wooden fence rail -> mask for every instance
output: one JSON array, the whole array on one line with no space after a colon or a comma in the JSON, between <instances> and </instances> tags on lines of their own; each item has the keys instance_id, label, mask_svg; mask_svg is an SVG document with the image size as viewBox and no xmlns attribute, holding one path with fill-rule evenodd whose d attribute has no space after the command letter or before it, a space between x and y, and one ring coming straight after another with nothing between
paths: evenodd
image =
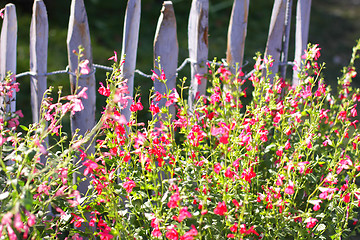
<instances>
[{"instance_id":1,"label":"wooden fence rail","mask_svg":"<svg viewBox=\"0 0 360 240\"><path fill-rule=\"evenodd\" d=\"M208 57L208 49L211 44L208 38L209 24L208 20L209 0L192 0L188 26L188 44L191 69L191 84L189 94L189 105L194 104L196 94L204 95L206 88L206 80L198 81L196 76L203 75L207 72L206 62ZM47 64L48 32L48 22L45 4L42 0L34 0L33 12L30 30L30 57L31 87L31 97L33 117L34 122L38 121L41 98L47 88L46 80ZM169 89L176 87L176 71L178 63L178 53L177 28L174 8L171 1L164 1L157 27L154 42L154 69L159 64L156 60L160 56L160 63L168 79L167 85ZM269 30L268 38L265 50L265 55L270 55L276 60L273 72L278 73L280 61L287 62L292 4L292 0L275 0ZM141 7L141 0L128 0L124 24L123 39L121 56L126 55L126 60L122 68L122 76L128 80L130 95L133 96L134 77L138 44ZM73 53L81 44L84 48L84 59L88 59L91 67L93 67L90 35L85 6L83 0L72 0L67 41L69 68L72 73L77 69L77 58ZM243 61L250 0L234 0L228 31L227 58L228 66L242 66ZM17 23L15 4L7 4L5 8L0 41L0 76L2 80L8 71L16 74L16 57ZM80 79L79 86L87 87L88 99L84 101L85 110L74 115L71 120L72 132L78 128L82 134L93 127L95 123L95 87L96 83L94 74L90 73ZM309 27L311 0L297 0L295 56L296 63L300 63L300 57L306 47ZM155 81L155 90L164 93L165 89L162 83ZM74 91L74 76L70 74L70 82ZM292 84L297 84L297 74L295 70ZM128 120L131 113L127 108L124 114ZM15 102L9 110L15 111ZM281 75L285 76L283 70Z\"/></svg>"}]
</instances>

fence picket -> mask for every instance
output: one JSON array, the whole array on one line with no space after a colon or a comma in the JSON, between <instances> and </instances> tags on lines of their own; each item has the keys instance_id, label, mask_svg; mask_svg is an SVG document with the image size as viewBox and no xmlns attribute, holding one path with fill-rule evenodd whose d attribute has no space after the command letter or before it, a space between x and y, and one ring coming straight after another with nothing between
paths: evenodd
<instances>
[{"instance_id":1,"label":"fence picket","mask_svg":"<svg viewBox=\"0 0 360 240\"><path fill-rule=\"evenodd\" d=\"M40 112L40 107L42 99L47 88L47 77L43 74L47 73L48 32L48 19L47 14L46 7L43 0L35 0L33 6L33 11L30 30L30 71L37 74L37 75L30 77L31 97L31 103L33 118L33 122L39 122Z\"/></svg>"},{"instance_id":2,"label":"fence picket","mask_svg":"<svg viewBox=\"0 0 360 240\"><path fill-rule=\"evenodd\" d=\"M290 37L291 20L292 16L292 0L287 0L285 20L285 31L284 35L282 51L281 60L282 65L280 67L280 75L284 80L286 77L287 64L288 58L288 53Z\"/></svg>"},{"instance_id":3,"label":"fence picket","mask_svg":"<svg viewBox=\"0 0 360 240\"><path fill-rule=\"evenodd\" d=\"M141 0L128 0L124 23L123 39L121 56L122 58L126 55L125 61L121 68L121 76L126 79L128 79L127 84L128 86L129 96L133 97L134 81L134 76L136 64L136 60L138 44L139 32L140 21L141 7ZM130 105L132 102L128 99L128 106L123 111L124 116L126 117L127 121L129 121L131 112L130 111Z\"/></svg>"},{"instance_id":4,"label":"fence picket","mask_svg":"<svg viewBox=\"0 0 360 240\"><path fill-rule=\"evenodd\" d=\"M77 57L73 52L73 50L77 50L80 44L84 49L83 53L84 55L83 59L89 60L89 65L90 69L93 69L91 43L89 29L85 6L83 0L72 0L71 5L67 43L69 67L71 72L75 72L78 67L78 61ZM87 93L88 99L82 99L84 109L80 112L75 113L71 118L71 130L73 134L79 128L79 134L83 135L95 125L95 108L96 106L95 78L93 70L89 75L85 75L79 78L78 86L84 87L88 87ZM86 181L80 182L78 190L82 193L86 193L89 182L89 177ZM76 81L76 77L70 74L70 82L72 91L75 91ZM87 153L94 153L94 145L91 145ZM76 182L77 177L75 173L73 181ZM83 166L79 171L84 172L84 166Z\"/></svg>"},{"instance_id":5,"label":"fence picket","mask_svg":"<svg viewBox=\"0 0 360 240\"><path fill-rule=\"evenodd\" d=\"M230 66L235 67L237 63L240 69L243 64L244 51L245 45L245 41L247 30L247 26L249 7L249 0L234 0L230 21L228 32L227 53L227 62Z\"/></svg>"},{"instance_id":6,"label":"fence picket","mask_svg":"<svg viewBox=\"0 0 360 240\"><path fill-rule=\"evenodd\" d=\"M281 53L283 49L283 37L285 33L286 29L285 24L286 10L287 0L275 0L272 12L271 20L269 29L268 38L266 45L266 48L264 56L266 57L271 56L275 60L273 66L271 70L273 74L272 76L278 72Z\"/></svg>"},{"instance_id":7,"label":"fence picket","mask_svg":"<svg viewBox=\"0 0 360 240\"><path fill-rule=\"evenodd\" d=\"M171 1L164 1L160 16L158 22L154 42L154 71L160 76L160 72L157 68L161 67L163 70L167 80L166 85L155 78L154 86L155 90L162 94L167 93L166 89L171 89L176 88L176 73L178 61L178 53L179 49L178 45L177 36L176 20L174 11L173 6ZM175 109L173 105L170 109L170 113L175 117ZM159 103L160 107L165 105L164 99ZM156 60L160 57L160 63Z\"/></svg>"},{"instance_id":8,"label":"fence picket","mask_svg":"<svg viewBox=\"0 0 360 240\"><path fill-rule=\"evenodd\" d=\"M298 0L297 5L296 25L295 42L295 55L294 60L297 65L300 66L301 62L301 57L304 53L304 50L306 50L308 42L308 37L310 21L311 1L312 0ZM299 70L294 70L293 75L293 85L296 86L299 84L298 71Z\"/></svg>"},{"instance_id":9,"label":"fence picket","mask_svg":"<svg viewBox=\"0 0 360 240\"><path fill-rule=\"evenodd\" d=\"M206 79L201 78L200 85L197 78L197 75L201 76L207 73L207 68L206 63L208 56L208 24L209 0L193 0L190 12L188 30L188 38L189 56L191 60L196 61L191 63L191 86L190 86L188 103L191 109L192 108L197 94L200 95L205 95L207 82Z\"/></svg>"},{"instance_id":10,"label":"fence picket","mask_svg":"<svg viewBox=\"0 0 360 240\"><path fill-rule=\"evenodd\" d=\"M4 12L4 17L1 31L0 44L0 78L3 79L6 75L10 71L14 74L16 74L16 64L17 42L17 24L16 9L14 4L6 4ZM14 101L11 102L10 107L5 111L15 112L16 108L16 104L15 100L16 98L16 94L14 91L13 96ZM9 99L1 99L0 102L2 107L3 102Z\"/></svg>"}]
</instances>

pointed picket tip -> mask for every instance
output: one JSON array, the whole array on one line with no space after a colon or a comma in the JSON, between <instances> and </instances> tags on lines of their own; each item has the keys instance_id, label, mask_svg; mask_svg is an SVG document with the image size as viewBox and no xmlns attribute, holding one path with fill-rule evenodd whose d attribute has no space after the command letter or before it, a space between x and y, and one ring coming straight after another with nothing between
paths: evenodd
<instances>
[{"instance_id":1,"label":"pointed picket tip","mask_svg":"<svg viewBox=\"0 0 360 240\"><path fill-rule=\"evenodd\" d=\"M304 53L307 47L308 41L308 37L310 22L311 2L313 1L309 0L298 0L297 5L296 22L295 45L295 55L294 60L298 67L298 69L294 70L293 73L293 83L292 81L293 86L297 86L299 84L299 80L298 76L299 72L299 67L301 67L301 57Z\"/></svg>"},{"instance_id":2,"label":"pointed picket tip","mask_svg":"<svg viewBox=\"0 0 360 240\"><path fill-rule=\"evenodd\" d=\"M128 0L125 16L124 22L123 39L121 57L126 56L125 61L121 67L121 76L125 79L127 79L127 82L129 94L128 95L133 98L134 80L134 76L136 65L137 51L138 45L139 33L141 10L141 0ZM129 121L131 113L130 108L131 102L129 99L127 106L123 111L125 118Z\"/></svg>"},{"instance_id":3,"label":"pointed picket tip","mask_svg":"<svg viewBox=\"0 0 360 240\"><path fill-rule=\"evenodd\" d=\"M47 88L47 79L44 75L47 71L48 38L48 19L46 7L42 0L35 0L33 6L33 11L30 29L30 71L35 73L38 75L30 77L31 99L32 112L33 116L33 122L39 122L41 101Z\"/></svg>"},{"instance_id":4,"label":"pointed picket tip","mask_svg":"<svg viewBox=\"0 0 360 240\"><path fill-rule=\"evenodd\" d=\"M159 76L161 75L159 68L163 70L167 80L166 85L162 82L157 79L154 80L154 84L155 92L158 92L162 94L167 94L167 89L171 90L172 89L176 88L176 81L178 58L179 47L178 46L176 21L174 9L171 1L164 1L160 16L158 22L154 39L154 69L155 73ZM170 113L175 117L175 110L174 106L170 106ZM159 107L165 106L166 99L162 99L159 103ZM158 62L158 58L160 58L160 62Z\"/></svg>"},{"instance_id":5,"label":"pointed picket tip","mask_svg":"<svg viewBox=\"0 0 360 240\"><path fill-rule=\"evenodd\" d=\"M71 118L71 129L72 133L75 133L76 129L79 129L79 134L83 135L88 131L92 129L95 124L96 97L95 82L95 76L93 68L92 50L91 45L90 34L87 17L85 6L83 0L73 0L71 4L69 23L67 42L69 68L72 73L75 73L78 67L78 57L73 52L74 50L78 52L78 48L80 45L84 48L82 60L88 60L89 62L88 66L91 70L90 74L82 76L78 79L78 87L88 87L86 92L88 97L87 99L81 99L85 110L75 113ZM75 92L76 81L76 77L70 74L70 83L72 92ZM90 146L89 153L94 152L94 147Z\"/></svg>"},{"instance_id":6,"label":"pointed picket tip","mask_svg":"<svg viewBox=\"0 0 360 240\"><path fill-rule=\"evenodd\" d=\"M178 61L178 52L179 50L177 36L177 30L175 14L173 6L171 1L164 1L163 5L157 26L154 41L154 66L159 68L159 64L156 60L160 57L160 64L163 70L168 81L168 88L170 89L175 87L176 76L176 72ZM160 73L156 68L154 72Z\"/></svg>"},{"instance_id":7,"label":"pointed picket tip","mask_svg":"<svg viewBox=\"0 0 360 240\"><path fill-rule=\"evenodd\" d=\"M191 110L192 109L197 96L202 96L206 94L206 87L207 83L206 79L202 78L200 84L195 76L202 76L207 73L207 69L206 62L208 58L208 24L209 2L208 0L193 0L192 2L189 19L188 32L188 38L189 58L193 61L191 64L191 86L190 86L188 102Z\"/></svg>"},{"instance_id":8,"label":"pointed picket tip","mask_svg":"<svg viewBox=\"0 0 360 240\"><path fill-rule=\"evenodd\" d=\"M17 42L17 22L16 9L14 4L6 4L4 11L4 17L1 30L0 45L0 78L3 79L9 71L16 75L16 64ZM16 112L16 102L12 101L9 108L6 111ZM16 95L14 92L13 99L16 99ZM4 101L2 99L0 102Z\"/></svg>"},{"instance_id":9,"label":"pointed picket tip","mask_svg":"<svg viewBox=\"0 0 360 240\"><path fill-rule=\"evenodd\" d=\"M268 36L264 57L267 57L271 56L274 61L273 67L271 69L272 74L270 78L279 71L279 65L280 61L281 53L283 49L283 37L286 31L285 24L286 12L287 0L275 0L273 8L272 13ZM264 72L265 75L265 69Z\"/></svg>"},{"instance_id":10,"label":"pointed picket tip","mask_svg":"<svg viewBox=\"0 0 360 240\"><path fill-rule=\"evenodd\" d=\"M245 47L245 42L247 31L247 27L249 8L249 0L234 0L230 21L228 31L227 54L227 63L232 67L236 68L236 64L240 69L243 64L244 51Z\"/></svg>"}]
</instances>

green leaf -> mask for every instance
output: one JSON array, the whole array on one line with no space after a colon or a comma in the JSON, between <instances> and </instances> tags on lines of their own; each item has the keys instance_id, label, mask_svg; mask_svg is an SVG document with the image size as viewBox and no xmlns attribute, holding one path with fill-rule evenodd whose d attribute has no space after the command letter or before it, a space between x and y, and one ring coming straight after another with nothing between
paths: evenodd
<instances>
[{"instance_id":1,"label":"green leaf","mask_svg":"<svg viewBox=\"0 0 360 240\"><path fill-rule=\"evenodd\" d=\"M324 224L319 224L316 229L316 231L324 231L326 229L326 225Z\"/></svg>"},{"instance_id":2,"label":"green leaf","mask_svg":"<svg viewBox=\"0 0 360 240\"><path fill-rule=\"evenodd\" d=\"M4 200L5 199L10 195L9 192L3 192L5 193L1 193L0 196L0 201Z\"/></svg>"},{"instance_id":3,"label":"green leaf","mask_svg":"<svg viewBox=\"0 0 360 240\"><path fill-rule=\"evenodd\" d=\"M21 127L24 131L28 132L29 130L26 126L22 125L20 125L20 129Z\"/></svg>"}]
</instances>

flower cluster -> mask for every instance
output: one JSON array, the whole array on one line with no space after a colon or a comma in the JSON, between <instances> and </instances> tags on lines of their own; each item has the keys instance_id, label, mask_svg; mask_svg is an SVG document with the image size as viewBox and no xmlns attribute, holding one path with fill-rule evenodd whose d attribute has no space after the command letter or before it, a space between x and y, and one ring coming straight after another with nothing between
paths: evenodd
<instances>
[{"instance_id":1,"label":"flower cluster","mask_svg":"<svg viewBox=\"0 0 360 240\"><path fill-rule=\"evenodd\" d=\"M320 56L320 50L317 45L310 45L301 62L295 66L299 73L299 85L293 86L272 73L273 60L256 55L254 69L246 80L241 69L234 74L223 66L217 67L215 63L209 65L208 75L196 76L199 82L207 81L210 85L206 96L198 96L194 106L189 107L184 99L185 78L180 89L168 89L163 93L155 92L151 97L148 112L152 119L145 123L138 121L137 113L144 110L139 93L132 99L128 94L126 80L121 78L120 70L122 62L118 62L117 53L108 60L114 60L113 71L99 87L99 93L107 97L107 103L99 123L92 132L96 134L96 151L91 154L86 152L83 145L76 145L78 138L72 140L67 149L57 154L48 149L44 149L45 135L37 135L35 130L29 129L28 140L17 140L13 142L15 154L7 154L12 161L21 162L16 155L29 162L17 174L23 188L18 194L20 201L10 201L10 192L17 191L17 183L12 181L2 184L0 197L13 205L2 205L0 233L6 233L9 239L17 239L22 234L33 237L50 235L55 238L67 231L68 238L79 239L81 234L90 238L111 239L160 239L181 240L204 239L284 239L347 238L352 231L356 231L360 204L360 189L357 184L360 173L359 150L360 136L357 117L357 105L360 100L360 91L351 87L351 80L357 76L354 62L360 43L355 47L352 60L339 79L337 95L333 95L322 76L321 72L323 65L317 62ZM59 134L61 144L62 131L52 130L59 126L61 116L66 112L72 113L81 110L80 99L85 97L85 90L80 88L73 95L61 98L55 106L46 99L43 112L44 119L51 123L46 133ZM82 196L70 182L70 175L80 169L89 182L88 192ZM166 77L162 69L153 73L153 80L166 84ZM49 205L56 214L33 214L40 210L45 211ZM43 155L49 156L47 166L39 164ZM70 160L75 157L80 159L81 165L73 165ZM127 120L122 111L127 108L132 112ZM247 88L253 88L251 99L247 100ZM86 230L70 228L72 223L77 228L87 226L92 228ZM84 71L77 71L81 74L86 72L87 64L83 61ZM7 177L13 180L9 168Z\"/></svg>"}]
</instances>

